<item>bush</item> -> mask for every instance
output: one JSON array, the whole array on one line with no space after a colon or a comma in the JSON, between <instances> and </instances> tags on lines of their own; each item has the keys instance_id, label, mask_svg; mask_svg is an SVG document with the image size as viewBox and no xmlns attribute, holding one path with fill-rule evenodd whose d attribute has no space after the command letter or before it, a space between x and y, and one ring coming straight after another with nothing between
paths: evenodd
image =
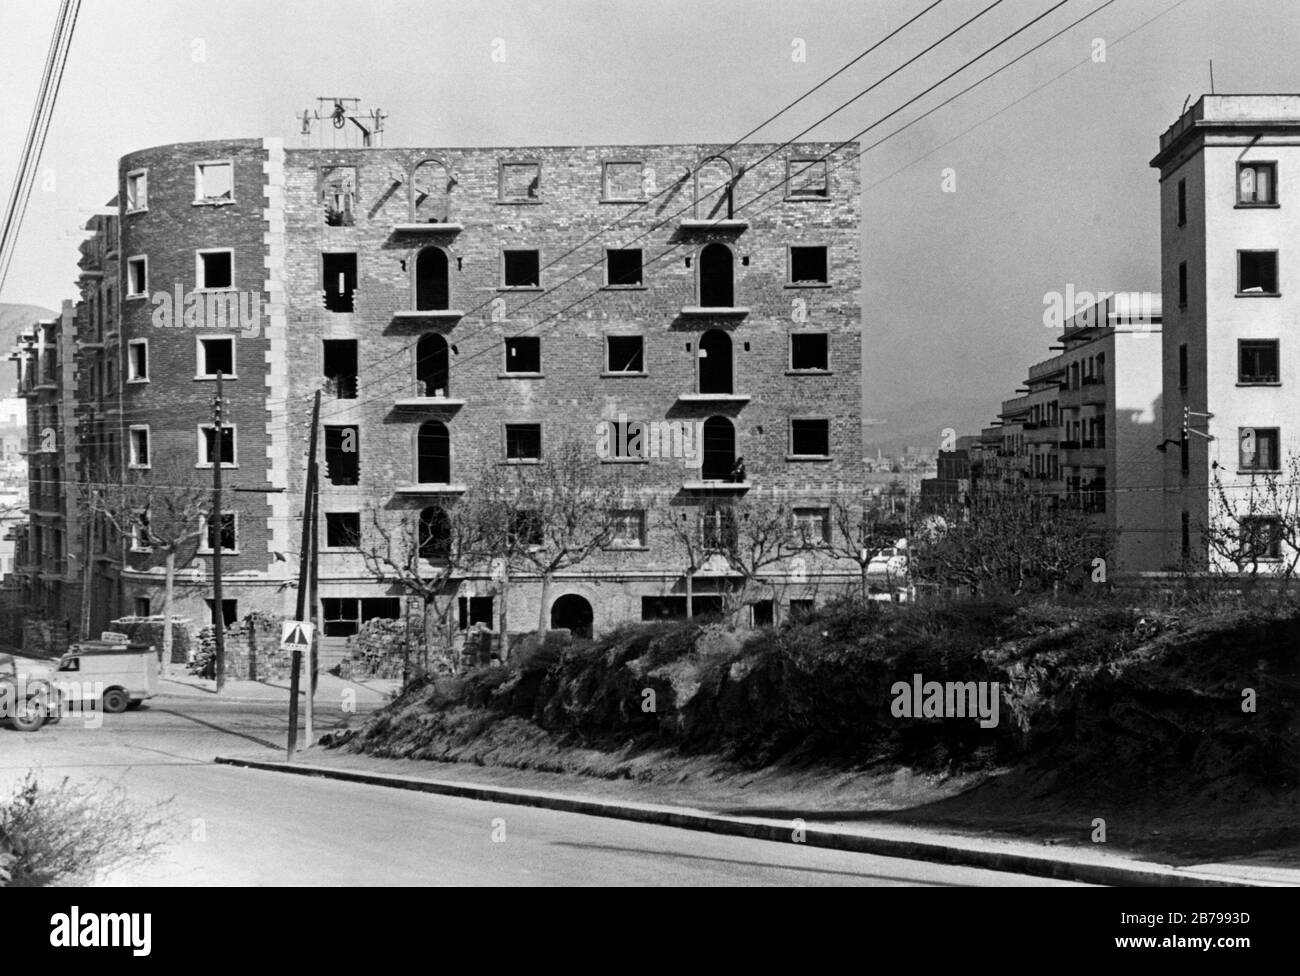
<instances>
[{"instance_id":1,"label":"bush","mask_svg":"<svg viewBox=\"0 0 1300 976\"><path fill-rule=\"evenodd\" d=\"M105 791L94 790L65 778L53 786L39 782L34 773L28 773L9 799L0 804L0 884L20 887L81 885L94 881L117 869L150 860L168 839L162 814L165 803L147 810L129 803L120 784L105 784Z\"/></svg>"}]
</instances>

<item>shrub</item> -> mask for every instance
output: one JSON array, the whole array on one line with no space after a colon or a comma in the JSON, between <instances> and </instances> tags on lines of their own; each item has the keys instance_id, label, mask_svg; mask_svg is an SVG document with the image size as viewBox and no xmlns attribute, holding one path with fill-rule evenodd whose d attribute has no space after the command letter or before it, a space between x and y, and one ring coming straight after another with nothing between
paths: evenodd
<instances>
[{"instance_id":1,"label":"shrub","mask_svg":"<svg viewBox=\"0 0 1300 976\"><path fill-rule=\"evenodd\" d=\"M117 869L150 860L167 840L167 829L161 815L166 803L145 810L128 802L120 784L105 784L101 791L63 779L56 786L40 782L30 771L9 799L0 804L0 884L21 887L78 885L94 881Z\"/></svg>"}]
</instances>

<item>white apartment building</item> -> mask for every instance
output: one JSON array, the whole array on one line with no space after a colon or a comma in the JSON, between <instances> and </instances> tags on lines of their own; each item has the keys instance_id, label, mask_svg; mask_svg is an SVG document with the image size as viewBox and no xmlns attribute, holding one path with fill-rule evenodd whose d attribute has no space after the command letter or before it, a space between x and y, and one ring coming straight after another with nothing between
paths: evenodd
<instances>
[{"instance_id":1,"label":"white apartment building","mask_svg":"<svg viewBox=\"0 0 1300 976\"><path fill-rule=\"evenodd\" d=\"M1158 570L1162 551L1161 455L1157 451L1162 429L1160 376L1162 311L1159 294L1124 292L1104 295L1065 322L1056 355L1031 366L1021 396L1002 402L1000 481L1079 504L1092 513L1112 542L1110 568L1121 573Z\"/></svg>"},{"instance_id":2,"label":"white apartment building","mask_svg":"<svg viewBox=\"0 0 1300 976\"><path fill-rule=\"evenodd\" d=\"M1162 287L1169 298L1164 317L1163 369L1165 450L1163 468L1166 566L1272 571L1287 554L1263 505L1250 503L1271 479L1286 478L1288 459L1296 455L1300 418L1300 353L1294 327L1300 320L1300 95L1203 95L1160 137L1160 151L1150 162L1161 174ZM1249 541L1254 558L1230 560L1211 541L1206 527L1217 524ZM1220 484L1236 513L1225 512L1218 502Z\"/></svg>"}]
</instances>

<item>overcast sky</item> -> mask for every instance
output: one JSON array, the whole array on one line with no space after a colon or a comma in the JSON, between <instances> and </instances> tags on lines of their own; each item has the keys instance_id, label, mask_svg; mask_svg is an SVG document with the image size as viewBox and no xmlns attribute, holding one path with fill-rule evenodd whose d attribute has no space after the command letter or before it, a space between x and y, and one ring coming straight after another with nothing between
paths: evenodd
<instances>
[{"instance_id":1,"label":"overcast sky","mask_svg":"<svg viewBox=\"0 0 1300 976\"><path fill-rule=\"evenodd\" d=\"M320 95L356 96L389 112L386 146L726 142L736 138L927 5L931 0L579 0L484 2L85 0L42 163L54 184L35 188L2 301L50 305L75 294L77 225L113 195L116 158L135 149L178 141L274 135L299 145L297 116ZM1042 297L1048 291L1158 289L1158 181L1148 162L1186 99L1208 90L1211 58L1218 92L1300 92L1300 8L1291 0L1118 0L1069 33L863 157L865 400L868 414L933 396L987 397L988 416L954 416L954 427L977 430L1047 349ZM1006 0L972 26L809 134L808 138L849 138L1057 1ZM0 186L8 193L56 15L57 0L0 3ZM754 139L782 142L993 1L947 1ZM1104 1L1070 0L1062 9L862 139L869 144ZM1106 40L1105 62L1092 61L1095 37ZM947 168L956 175L956 193L942 192ZM791 58L796 37L806 45L806 61ZM1166 9L1171 11L1128 38L1123 36Z\"/></svg>"}]
</instances>

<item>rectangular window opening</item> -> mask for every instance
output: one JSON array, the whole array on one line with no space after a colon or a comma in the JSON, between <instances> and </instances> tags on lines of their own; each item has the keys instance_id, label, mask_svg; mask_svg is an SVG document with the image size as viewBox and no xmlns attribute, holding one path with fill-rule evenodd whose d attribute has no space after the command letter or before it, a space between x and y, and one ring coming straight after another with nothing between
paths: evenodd
<instances>
[{"instance_id":1,"label":"rectangular window opening","mask_svg":"<svg viewBox=\"0 0 1300 976\"><path fill-rule=\"evenodd\" d=\"M825 199L829 198L829 184L827 160L813 158L791 158L787 165L787 178L788 196L796 198Z\"/></svg>"},{"instance_id":2,"label":"rectangular window opening","mask_svg":"<svg viewBox=\"0 0 1300 976\"><path fill-rule=\"evenodd\" d=\"M538 461L541 457L541 425L533 423L525 424L505 424L505 445L507 461Z\"/></svg>"},{"instance_id":3,"label":"rectangular window opening","mask_svg":"<svg viewBox=\"0 0 1300 976\"><path fill-rule=\"evenodd\" d=\"M1238 294L1278 295L1278 253L1274 251L1238 251Z\"/></svg>"},{"instance_id":4,"label":"rectangular window opening","mask_svg":"<svg viewBox=\"0 0 1300 976\"><path fill-rule=\"evenodd\" d=\"M324 433L325 475L331 485L358 485L360 468L359 428L354 425L325 425Z\"/></svg>"},{"instance_id":5,"label":"rectangular window opening","mask_svg":"<svg viewBox=\"0 0 1300 976\"><path fill-rule=\"evenodd\" d=\"M1238 163L1238 203L1242 205L1272 205L1277 203L1276 186L1276 163L1265 162Z\"/></svg>"},{"instance_id":6,"label":"rectangular window opening","mask_svg":"<svg viewBox=\"0 0 1300 976\"><path fill-rule=\"evenodd\" d=\"M225 289L233 287L233 253L228 250L198 251L198 278L197 287L201 289Z\"/></svg>"},{"instance_id":7,"label":"rectangular window opening","mask_svg":"<svg viewBox=\"0 0 1300 976\"><path fill-rule=\"evenodd\" d=\"M214 377L219 373L226 377L234 377L235 339L227 337L219 338L203 338L199 340L200 359L198 372L201 377Z\"/></svg>"},{"instance_id":8,"label":"rectangular window opening","mask_svg":"<svg viewBox=\"0 0 1300 976\"><path fill-rule=\"evenodd\" d=\"M1279 362L1279 340L1239 340L1239 382L1243 384L1275 384L1280 381Z\"/></svg>"},{"instance_id":9,"label":"rectangular window opening","mask_svg":"<svg viewBox=\"0 0 1300 976\"><path fill-rule=\"evenodd\" d=\"M355 548L359 545L361 530L360 513L355 512L339 513L330 512L325 514L326 530L326 546L330 548Z\"/></svg>"},{"instance_id":10,"label":"rectangular window opening","mask_svg":"<svg viewBox=\"0 0 1300 976\"><path fill-rule=\"evenodd\" d=\"M607 283L610 287L627 286L639 286L643 284L643 251L639 248L627 248L619 249L611 248L606 250L607 266Z\"/></svg>"},{"instance_id":11,"label":"rectangular window opening","mask_svg":"<svg viewBox=\"0 0 1300 976\"><path fill-rule=\"evenodd\" d=\"M1276 428L1239 427L1239 469L1244 471L1271 472L1280 470L1280 430Z\"/></svg>"},{"instance_id":12,"label":"rectangular window opening","mask_svg":"<svg viewBox=\"0 0 1300 976\"><path fill-rule=\"evenodd\" d=\"M354 226L354 210L357 181L357 168L353 166L326 166L321 169L321 190L325 224L329 226Z\"/></svg>"},{"instance_id":13,"label":"rectangular window opening","mask_svg":"<svg viewBox=\"0 0 1300 976\"><path fill-rule=\"evenodd\" d=\"M540 200L540 163L532 162L509 162L500 164L500 199L504 202L527 202Z\"/></svg>"},{"instance_id":14,"label":"rectangular window opening","mask_svg":"<svg viewBox=\"0 0 1300 976\"><path fill-rule=\"evenodd\" d=\"M127 212L146 210L148 206L147 189L147 170L129 172L126 179Z\"/></svg>"},{"instance_id":15,"label":"rectangular window opening","mask_svg":"<svg viewBox=\"0 0 1300 976\"><path fill-rule=\"evenodd\" d=\"M221 462L224 467L233 467L235 462L235 427L222 425ZM215 456L216 442L216 428L212 425L204 425L202 429L203 437L203 451L201 459L201 463L205 465L211 465Z\"/></svg>"},{"instance_id":16,"label":"rectangular window opening","mask_svg":"<svg viewBox=\"0 0 1300 976\"><path fill-rule=\"evenodd\" d=\"M128 343L128 377L130 381L141 382L149 379L149 365L147 340L133 340Z\"/></svg>"},{"instance_id":17,"label":"rectangular window opening","mask_svg":"<svg viewBox=\"0 0 1300 976\"><path fill-rule=\"evenodd\" d=\"M138 297L146 295L148 290L147 257L132 257L127 260L127 297Z\"/></svg>"},{"instance_id":18,"label":"rectangular window opening","mask_svg":"<svg viewBox=\"0 0 1300 976\"><path fill-rule=\"evenodd\" d=\"M817 334L796 333L791 335L791 369L798 371L829 371L828 349L828 335L823 333Z\"/></svg>"},{"instance_id":19,"label":"rectangular window opening","mask_svg":"<svg viewBox=\"0 0 1300 976\"><path fill-rule=\"evenodd\" d=\"M481 623L490 631L495 628L494 598L490 596L458 597L458 628L463 631Z\"/></svg>"},{"instance_id":20,"label":"rectangular window opening","mask_svg":"<svg viewBox=\"0 0 1300 976\"><path fill-rule=\"evenodd\" d=\"M505 344L505 372L512 373L537 374L541 373L540 352L540 336L525 336L506 339Z\"/></svg>"},{"instance_id":21,"label":"rectangular window opening","mask_svg":"<svg viewBox=\"0 0 1300 976\"><path fill-rule=\"evenodd\" d=\"M789 251L790 284L828 284L828 249L824 246L790 246Z\"/></svg>"},{"instance_id":22,"label":"rectangular window opening","mask_svg":"<svg viewBox=\"0 0 1300 976\"><path fill-rule=\"evenodd\" d=\"M639 374L644 372L644 338L640 336L606 336L607 360L607 372Z\"/></svg>"},{"instance_id":23,"label":"rectangular window opening","mask_svg":"<svg viewBox=\"0 0 1300 976\"><path fill-rule=\"evenodd\" d=\"M514 249L503 251L503 288L540 288L540 258L539 251L532 249Z\"/></svg>"},{"instance_id":24,"label":"rectangular window opening","mask_svg":"<svg viewBox=\"0 0 1300 976\"><path fill-rule=\"evenodd\" d=\"M645 544L645 511L641 509L621 509L612 512L613 530L611 535L610 548L642 548Z\"/></svg>"},{"instance_id":25,"label":"rectangular window opening","mask_svg":"<svg viewBox=\"0 0 1300 976\"><path fill-rule=\"evenodd\" d=\"M810 419L797 418L791 420L791 454L798 456L819 457L829 456L829 420L824 418Z\"/></svg>"},{"instance_id":26,"label":"rectangular window opening","mask_svg":"<svg viewBox=\"0 0 1300 976\"><path fill-rule=\"evenodd\" d=\"M327 386L337 399L355 399L358 394L358 340L352 339L328 340L323 340L323 370Z\"/></svg>"},{"instance_id":27,"label":"rectangular window opening","mask_svg":"<svg viewBox=\"0 0 1300 976\"><path fill-rule=\"evenodd\" d=\"M195 168L196 176L196 187L195 198L196 202L228 202L233 200L233 164L229 162L198 163Z\"/></svg>"},{"instance_id":28,"label":"rectangular window opening","mask_svg":"<svg viewBox=\"0 0 1300 976\"><path fill-rule=\"evenodd\" d=\"M150 432L148 427L134 426L129 429L129 448L130 466L134 468L148 468L151 462L150 445Z\"/></svg>"},{"instance_id":29,"label":"rectangular window opening","mask_svg":"<svg viewBox=\"0 0 1300 976\"><path fill-rule=\"evenodd\" d=\"M644 199L644 164L640 162L605 162L603 166L603 198L606 202L627 201L639 201Z\"/></svg>"},{"instance_id":30,"label":"rectangular window opening","mask_svg":"<svg viewBox=\"0 0 1300 976\"><path fill-rule=\"evenodd\" d=\"M355 309L353 297L357 284L357 275L358 261L356 253L323 253L322 258L323 287L325 296L325 306L328 311L338 313L351 312Z\"/></svg>"},{"instance_id":31,"label":"rectangular window opening","mask_svg":"<svg viewBox=\"0 0 1300 976\"><path fill-rule=\"evenodd\" d=\"M204 517L205 527L204 532L205 546L208 551L215 551L219 532L220 545L223 552L237 552L237 525L236 512L223 511L219 520L214 520L207 516Z\"/></svg>"}]
</instances>

